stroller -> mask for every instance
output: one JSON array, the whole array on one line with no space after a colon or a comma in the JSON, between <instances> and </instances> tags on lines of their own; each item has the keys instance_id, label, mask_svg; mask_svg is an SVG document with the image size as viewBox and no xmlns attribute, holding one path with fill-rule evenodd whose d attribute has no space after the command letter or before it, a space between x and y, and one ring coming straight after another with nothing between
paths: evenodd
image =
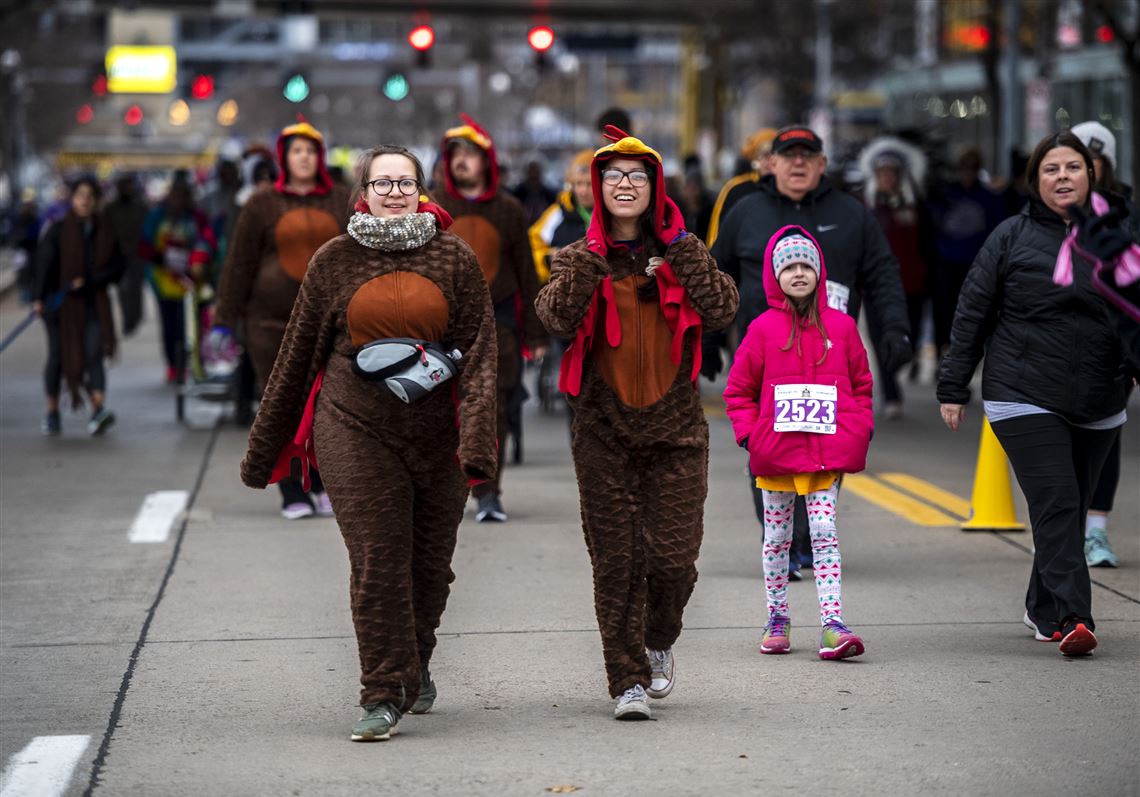
<instances>
[{"instance_id":1,"label":"stroller","mask_svg":"<svg viewBox=\"0 0 1140 797\"><path fill-rule=\"evenodd\" d=\"M210 282L197 282L184 276L186 311L186 344L181 351L181 361L176 364L176 394L175 414L179 422L194 426L194 421L206 416L213 421L225 411L225 405L234 401L234 373L236 369L236 358L208 356L203 345L205 332L212 326L215 291ZM217 407L213 411L198 403Z\"/></svg>"}]
</instances>

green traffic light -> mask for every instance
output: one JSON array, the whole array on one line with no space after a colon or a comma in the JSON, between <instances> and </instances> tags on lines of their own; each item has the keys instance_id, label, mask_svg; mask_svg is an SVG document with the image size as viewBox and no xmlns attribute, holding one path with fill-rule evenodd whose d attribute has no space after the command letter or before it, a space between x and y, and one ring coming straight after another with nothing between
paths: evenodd
<instances>
[{"instance_id":1,"label":"green traffic light","mask_svg":"<svg viewBox=\"0 0 1140 797\"><path fill-rule=\"evenodd\" d=\"M304 76L298 73L291 76L286 83L283 90L283 95L288 101L296 103L301 102L307 98L310 92L310 88Z\"/></svg>"},{"instance_id":2,"label":"green traffic light","mask_svg":"<svg viewBox=\"0 0 1140 797\"><path fill-rule=\"evenodd\" d=\"M397 102L402 100L408 96L410 88L406 77L400 73L394 73L385 80L382 90L384 96L393 101Z\"/></svg>"}]
</instances>

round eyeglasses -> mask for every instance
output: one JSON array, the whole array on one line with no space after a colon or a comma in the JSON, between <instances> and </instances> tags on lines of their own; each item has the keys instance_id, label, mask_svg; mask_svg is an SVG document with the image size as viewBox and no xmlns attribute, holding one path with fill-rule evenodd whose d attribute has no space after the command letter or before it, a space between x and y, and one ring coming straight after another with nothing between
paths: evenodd
<instances>
[{"instance_id":1,"label":"round eyeglasses","mask_svg":"<svg viewBox=\"0 0 1140 797\"><path fill-rule=\"evenodd\" d=\"M410 196L418 192L419 188L419 183L413 179L408 178L395 181L388 179L377 179L366 183L377 196L387 196L392 193L393 187L398 187L399 192L404 195Z\"/></svg>"},{"instance_id":2,"label":"round eyeglasses","mask_svg":"<svg viewBox=\"0 0 1140 797\"><path fill-rule=\"evenodd\" d=\"M612 186L619 185L623 178L628 178L630 183L634 187L641 188L649 185L649 174L641 170L625 171L614 168L608 168L601 171L601 177L604 184Z\"/></svg>"}]
</instances>

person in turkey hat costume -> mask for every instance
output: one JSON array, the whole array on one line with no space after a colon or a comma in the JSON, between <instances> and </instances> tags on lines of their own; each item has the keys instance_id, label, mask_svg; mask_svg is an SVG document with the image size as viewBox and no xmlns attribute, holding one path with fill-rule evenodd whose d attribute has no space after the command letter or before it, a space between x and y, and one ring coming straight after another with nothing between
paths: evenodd
<instances>
[{"instance_id":1,"label":"person in turkey hat costume","mask_svg":"<svg viewBox=\"0 0 1140 797\"><path fill-rule=\"evenodd\" d=\"M363 715L351 731L353 741L381 741L389 738L402 714L430 711L437 695L428 667L454 575L450 566L469 485L493 477L497 463L495 444L495 330L489 294L472 249L447 229L452 219L423 193L423 168L407 148L381 145L362 155L355 209L346 234L334 238L313 255L250 435L249 448L241 466L241 481L255 489L295 474L297 458L304 478L319 461L351 564L350 600L360 659ZM359 372L357 355L367 344L410 338L459 352L455 375L413 402L405 402L384 384Z\"/></svg>"},{"instance_id":2,"label":"person in turkey hat costume","mask_svg":"<svg viewBox=\"0 0 1140 797\"><path fill-rule=\"evenodd\" d=\"M241 325L244 345L259 383L263 388L268 382L292 310L311 259L320 246L344 232L349 210L348 191L333 182L326 169L324 136L300 115L297 123L284 127L277 140L278 175L273 185L257 190L242 207L221 274L215 318L208 342L208 349L221 352ZM293 521L313 514L332 515L332 508L318 473L313 475L311 495L296 480L286 479L279 483L282 500L282 516Z\"/></svg>"},{"instance_id":3,"label":"person in turkey hat costume","mask_svg":"<svg viewBox=\"0 0 1140 797\"><path fill-rule=\"evenodd\" d=\"M579 486L584 533L593 568L595 601L610 694L617 699L616 719L649 719L648 697L664 698L675 682L672 648L681 631L683 611L698 577L695 564L703 534L703 508L707 490L708 430L696 385L700 364L702 328L721 329L734 319L739 299L733 279L719 270L700 239L684 232L681 212L665 192L662 160L656 150L610 125L605 136L611 143L596 152L590 169L595 206L585 238L560 250L552 262L550 280L535 300L538 315L551 333L573 340L562 361L560 388L575 412L572 449Z\"/></svg>"}]
</instances>

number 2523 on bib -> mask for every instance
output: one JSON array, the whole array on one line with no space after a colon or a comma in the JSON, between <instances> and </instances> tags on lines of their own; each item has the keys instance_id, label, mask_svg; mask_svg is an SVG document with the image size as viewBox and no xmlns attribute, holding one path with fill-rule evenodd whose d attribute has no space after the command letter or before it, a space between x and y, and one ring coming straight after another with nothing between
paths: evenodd
<instances>
[{"instance_id":1,"label":"number 2523 on bib","mask_svg":"<svg viewBox=\"0 0 1140 797\"><path fill-rule=\"evenodd\" d=\"M773 429L777 432L804 432L822 434L836 434L837 390L836 385L800 384L775 385L775 415Z\"/></svg>"}]
</instances>

